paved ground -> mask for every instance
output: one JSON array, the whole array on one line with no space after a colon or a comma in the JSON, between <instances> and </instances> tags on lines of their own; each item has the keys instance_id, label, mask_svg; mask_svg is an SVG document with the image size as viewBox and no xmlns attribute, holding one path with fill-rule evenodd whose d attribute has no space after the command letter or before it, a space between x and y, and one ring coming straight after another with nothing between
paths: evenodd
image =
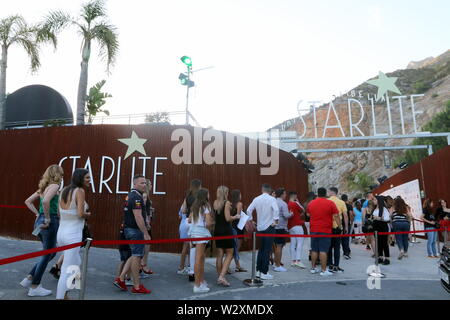
<instances>
[{"instance_id":1,"label":"paved ground","mask_svg":"<svg viewBox=\"0 0 450 320\"><path fill-rule=\"evenodd\" d=\"M408 259L397 261L398 249L391 247L391 265L381 267L387 278L381 280L381 288L369 290L367 286L368 277L366 271L373 261L363 245L352 245L352 260L341 259L341 266L346 272L326 278L310 274L309 270L302 270L288 267L288 272L280 273L270 271L276 278L271 281L265 281L262 288L248 288L241 281L250 277L250 273L234 273L228 276L231 288L222 288L215 285L215 259L208 258L205 267L206 279L212 290L206 294L194 295L192 291L193 282L188 282L187 277L175 274L179 261L179 256L174 254L151 253L148 264L156 273L143 281L144 285L153 291L151 295L135 296L125 292L121 292L111 284L120 258L117 250L98 248L91 248L89 259L86 299L101 300L183 300L204 300L240 300L244 299L257 300L275 299L292 300L342 299L346 300L363 299L406 299L439 299L450 300L450 295L440 285L436 259L426 258L426 241L421 239L419 244L415 244L411 247ZM36 259L0 266L0 300L11 300L34 299L50 300L55 299L55 295L43 298L28 298L26 290L20 287L19 283L31 268ZM23 241L0 238L0 259L34 251L42 250L39 242ZM56 292L57 281L46 272L42 282L44 287ZM251 252L241 253L242 266L251 269ZM285 249L283 261L288 266L289 258L288 245ZM73 290L70 295L74 299L78 299L78 290ZM304 257L306 257L309 244L307 239L304 248Z\"/></svg>"}]
</instances>

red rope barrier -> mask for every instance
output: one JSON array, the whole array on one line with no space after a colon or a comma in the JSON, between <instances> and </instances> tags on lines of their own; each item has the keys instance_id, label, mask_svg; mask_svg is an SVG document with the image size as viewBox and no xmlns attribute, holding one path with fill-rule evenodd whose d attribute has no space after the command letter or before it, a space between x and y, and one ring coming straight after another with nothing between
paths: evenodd
<instances>
[{"instance_id":1,"label":"red rope barrier","mask_svg":"<svg viewBox=\"0 0 450 320\"><path fill-rule=\"evenodd\" d=\"M211 240L222 240L227 239L242 238L251 237L250 233L245 235L227 236L214 237L202 238L195 238L173 239L149 240L94 240L91 245L94 246L115 245L134 244L155 244L170 243L191 242Z\"/></svg>"},{"instance_id":2,"label":"red rope barrier","mask_svg":"<svg viewBox=\"0 0 450 320\"><path fill-rule=\"evenodd\" d=\"M6 208L21 209L27 209L27 207L25 206L9 205L0 205L0 208Z\"/></svg>"},{"instance_id":3,"label":"red rope barrier","mask_svg":"<svg viewBox=\"0 0 450 320\"><path fill-rule=\"evenodd\" d=\"M58 252L63 251L77 247L78 247L84 244L83 242L78 242L80 243L76 243L61 247L58 247L50 249L21 255L9 258L1 259L0 261L0 265L3 265L12 263L25 260L30 259L37 257L44 256L49 254Z\"/></svg>"},{"instance_id":4,"label":"red rope barrier","mask_svg":"<svg viewBox=\"0 0 450 320\"><path fill-rule=\"evenodd\" d=\"M289 237L312 238L317 238L324 237L322 238L337 237L350 237L363 236L374 235L374 233L364 233L360 234L337 234L317 235L301 235L281 234L258 234L255 236L260 237L273 237L275 238L282 237L291 238Z\"/></svg>"},{"instance_id":5,"label":"red rope barrier","mask_svg":"<svg viewBox=\"0 0 450 320\"><path fill-rule=\"evenodd\" d=\"M379 232L378 235L386 235L405 234L422 233L436 232L441 231L445 231L445 228L441 228L439 229L425 230L413 231L395 232Z\"/></svg>"}]
</instances>

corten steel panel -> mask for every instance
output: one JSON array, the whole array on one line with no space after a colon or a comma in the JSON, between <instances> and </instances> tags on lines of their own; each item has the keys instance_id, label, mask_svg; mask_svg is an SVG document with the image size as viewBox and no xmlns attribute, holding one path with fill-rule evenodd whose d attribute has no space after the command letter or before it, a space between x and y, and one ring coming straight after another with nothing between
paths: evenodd
<instances>
[{"instance_id":1,"label":"corten steel panel","mask_svg":"<svg viewBox=\"0 0 450 320\"><path fill-rule=\"evenodd\" d=\"M81 156L76 163L76 167L84 167L89 157L93 173L93 179L96 192L88 191L87 198L93 216L89 221L95 240L114 240L118 238L118 227L122 221L124 194L116 194L116 180L120 178L119 191L129 191L131 182L133 157L135 161L135 173L142 173L143 161L138 159L144 155L135 152L125 160L124 158L128 147L116 139L130 138L133 130L141 138L148 139L144 146L147 156L153 158L147 162L146 175L153 181L154 157L165 157L169 160L158 161L158 171L165 174L157 177L157 191L166 191L166 195L150 195L156 210L156 216L152 233L154 239L177 238L179 222L178 213L190 181L195 178L202 179L204 187L209 188L211 204L215 198L217 187L224 184L231 189L241 189L245 209L249 205L251 200L260 193L261 184L267 182L275 188L284 187L288 190L296 190L303 201L308 190L307 175L304 169L294 157L286 152L280 151L280 170L276 176L260 176L261 165L221 165L191 164L174 165L171 161L171 150L179 141L171 141L172 131L178 128L188 129L193 136L193 128L180 126L144 125L137 126L119 125L82 126L0 131L0 176L0 205L24 206L24 200L36 190L41 176L48 166L57 163L64 157ZM0 207L0 235L22 239L37 240L31 234L35 216L27 209L10 209ZM108 184L113 193L109 193L105 188L99 194L99 184L102 156L108 156L114 160L115 174ZM181 244L152 245L152 251L169 252L179 252ZM65 172L64 183L69 185L73 164L72 159L66 159L62 165ZM109 177L113 165L107 160L104 169L104 178ZM117 174L119 156L122 160L120 174ZM248 164L248 139L246 139L246 156ZM221 132L224 138L224 158L225 156L225 133ZM203 142L203 147L208 146L209 142ZM244 248L248 248L249 242Z\"/></svg>"},{"instance_id":2,"label":"corten steel panel","mask_svg":"<svg viewBox=\"0 0 450 320\"><path fill-rule=\"evenodd\" d=\"M440 198L446 199L448 203L450 200L450 146L447 146L432 155L413 165L401 171L384 182L380 187L375 190L376 193L381 193L391 188L408 182L419 178L420 189L425 192L427 198L430 198L436 201Z\"/></svg>"}]
</instances>

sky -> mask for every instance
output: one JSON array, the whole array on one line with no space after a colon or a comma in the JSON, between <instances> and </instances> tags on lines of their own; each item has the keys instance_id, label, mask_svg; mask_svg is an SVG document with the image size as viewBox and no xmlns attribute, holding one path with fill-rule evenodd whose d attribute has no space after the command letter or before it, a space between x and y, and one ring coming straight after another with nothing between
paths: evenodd
<instances>
[{"instance_id":1,"label":"sky","mask_svg":"<svg viewBox=\"0 0 450 320\"><path fill-rule=\"evenodd\" d=\"M183 111L186 103L186 87L180 85L178 75L187 70L180 60L185 54L193 59L193 70L212 67L194 74L195 88L191 89L190 110L201 126L234 132L253 132L264 131L284 121L297 116L297 102L315 100L328 101L332 96L348 91L382 71L386 73L405 68L409 62L444 53L450 46L448 41L450 2L446 0L415 1L329 0L315 1L285 0L108 0L108 21L118 28L120 48L116 63L108 76L105 63L97 57L98 47L94 46L89 68L88 88L105 78L104 90L112 95L104 107L114 115L139 114L160 111ZM36 74L30 74L28 58L20 47L11 47L9 51L7 82L7 92L11 93L24 86L38 84L50 86L67 98L75 114L81 55L81 39L75 29L67 29L60 34L56 52L49 44L41 49L42 66ZM77 17L83 0L3 0L0 10L0 19L13 14L20 14L31 23L38 22L51 10L60 9ZM172 120L180 125L183 121L178 117Z\"/></svg>"}]
</instances>

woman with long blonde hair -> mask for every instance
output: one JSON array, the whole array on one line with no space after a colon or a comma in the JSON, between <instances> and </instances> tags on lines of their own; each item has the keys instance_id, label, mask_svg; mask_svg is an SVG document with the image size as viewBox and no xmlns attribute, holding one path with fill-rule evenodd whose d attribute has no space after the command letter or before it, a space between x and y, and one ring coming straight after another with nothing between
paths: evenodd
<instances>
[{"instance_id":1,"label":"woman with long blonde hair","mask_svg":"<svg viewBox=\"0 0 450 320\"><path fill-rule=\"evenodd\" d=\"M213 211L215 215L215 224L214 235L215 237L232 236L233 232L231 222L240 219L240 214L238 213L231 217L231 209L232 205L228 198L229 189L225 186L219 186L217 190L217 198L214 202L213 207ZM225 278L231 262L233 258L233 250L234 246L233 239L225 239L223 240L216 240L217 255L216 260L216 267L218 275L217 284L226 287L231 286Z\"/></svg>"},{"instance_id":2,"label":"woman with long blonde hair","mask_svg":"<svg viewBox=\"0 0 450 320\"><path fill-rule=\"evenodd\" d=\"M36 215L33 234L37 234L43 246L43 250L51 249L56 247L57 237L57 233L59 226L59 215L58 206L60 185L64 174L62 167L56 165L52 165L47 168L40 181L38 186L38 190L29 197L25 202L30 211ZM49 262L57 255L54 253L42 257L34 266L26 278L24 278L20 284L23 287L29 289L28 296L32 297L39 296L47 296L52 294L51 290L44 289L41 285L42 277ZM39 199L40 203L38 211L34 205L34 202Z\"/></svg>"}]
</instances>

